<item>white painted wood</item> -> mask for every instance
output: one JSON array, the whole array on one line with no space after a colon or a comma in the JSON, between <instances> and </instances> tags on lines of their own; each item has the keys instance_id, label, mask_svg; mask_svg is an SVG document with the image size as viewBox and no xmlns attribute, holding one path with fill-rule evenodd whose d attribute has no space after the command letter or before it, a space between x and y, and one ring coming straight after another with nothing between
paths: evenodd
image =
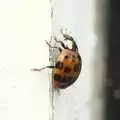
<instances>
[{"instance_id":1,"label":"white painted wood","mask_svg":"<svg viewBox=\"0 0 120 120\"><path fill-rule=\"evenodd\" d=\"M30 71L30 69L34 67L38 68L49 64L49 52L48 47L43 40L50 40L50 5L48 0L5 0L0 2L0 120L49 120L49 87L48 78L49 80L48 70L45 70L40 73Z\"/></svg>"}]
</instances>

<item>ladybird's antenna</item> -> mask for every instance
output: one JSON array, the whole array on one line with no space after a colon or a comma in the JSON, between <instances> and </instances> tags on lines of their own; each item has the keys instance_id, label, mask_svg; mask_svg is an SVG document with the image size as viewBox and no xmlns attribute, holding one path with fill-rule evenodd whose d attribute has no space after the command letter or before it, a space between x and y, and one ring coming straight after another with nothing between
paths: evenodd
<instances>
[{"instance_id":1,"label":"ladybird's antenna","mask_svg":"<svg viewBox=\"0 0 120 120\"><path fill-rule=\"evenodd\" d=\"M54 40L58 43L60 43L63 48L66 49L67 49L67 48L63 42L58 40L57 40L56 36L54 36Z\"/></svg>"},{"instance_id":2,"label":"ladybird's antenna","mask_svg":"<svg viewBox=\"0 0 120 120\"><path fill-rule=\"evenodd\" d=\"M61 28L60 31L64 38L64 40L67 40L72 41L72 50L74 51L78 51L78 48L76 43L73 37L71 36L67 33L65 33L63 32L63 28ZM65 32L68 30L66 29L65 29Z\"/></svg>"}]
</instances>

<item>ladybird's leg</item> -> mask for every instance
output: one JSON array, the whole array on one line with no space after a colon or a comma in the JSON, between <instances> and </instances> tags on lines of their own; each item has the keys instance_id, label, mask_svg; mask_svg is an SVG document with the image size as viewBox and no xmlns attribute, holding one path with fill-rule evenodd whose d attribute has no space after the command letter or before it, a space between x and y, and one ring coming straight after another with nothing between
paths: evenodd
<instances>
[{"instance_id":1,"label":"ladybird's leg","mask_svg":"<svg viewBox=\"0 0 120 120\"><path fill-rule=\"evenodd\" d=\"M55 68L55 66L46 66L39 69L37 68L33 68L30 70L34 71L38 71L39 72L47 68Z\"/></svg>"},{"instance_id":2,"label":"ladybird's leg","mask_svg":"<svg viewBox=\"0 0 120 120\"><path fill-rule=\"evenodd\" d=\"M50 43L49 44L47 40L45 40L46 44L51 48L59 48L55 46L52 46Z\"/></svg>"},{"instance_id":3,"label":"ladybird's leg","mask_svg":"<svg viewBox=\"0 0 120 120\"><path fill-rule=\"evenodd\" d=\"M64 38L64 40L67 40L72 41L72 50L74 51L78 51L78 48L76 43L72 36L69 35L64 33L62 28L60 31Z\"/></svg>"},{"instance_id":4,"label":"ladybird's leg","mask_svg":"<svg viewBox=\"0 0 120 120\"><path fill-rule=\"evenodd\" d=\"M60 43L63 48L66 49L69 47L65 46L65 44L61 41L57 40L57 39L54 35L54 40L58 43Z\"/></svg>"},{"instance_id":5,"label":"ladybird's leg","mask_svg":"<svg viewBox=\"0 0 120 120\"><path fill-rule=\"evenodd\" d=\"M49 42L45 40L46 44L51 48L55 48L59 49L60 53L62 50L60 47L52 46L52 45L48 43Z\"/></svg>"}]
</instances>

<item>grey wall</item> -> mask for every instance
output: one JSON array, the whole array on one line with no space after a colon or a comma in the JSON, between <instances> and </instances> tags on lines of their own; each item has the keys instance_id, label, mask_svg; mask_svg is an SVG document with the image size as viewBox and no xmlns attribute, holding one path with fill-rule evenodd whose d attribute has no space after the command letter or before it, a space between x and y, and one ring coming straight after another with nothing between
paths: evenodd
<instances>
[{"instance_id":1,"label":"grey wall","mask_svg":"<svg viewBox=\"0 0 120 120\"><path fill-rule=\"evenodd\" d=\"M79 47L79 51L81 55L83 64L81 73L78 79L73 85L66 89L61 91L59 96L56 92L54 98L54 102L55 106L54 110L54 114L55 120L92 120L102 120L103 118L103 105L104 99L103 88L104 66L104 48L103 44L104 36L104 14L101 13L105 10L105 2L101 1L98 8L98 5L96 8L96 4L94 0L52 0L53 15L52 22L52 30L57 37L62 40L62 38L59 31L61 27L66 28L75 39ZM96 20L96 16L98 17Z\"/></svg>"}]
</instances>

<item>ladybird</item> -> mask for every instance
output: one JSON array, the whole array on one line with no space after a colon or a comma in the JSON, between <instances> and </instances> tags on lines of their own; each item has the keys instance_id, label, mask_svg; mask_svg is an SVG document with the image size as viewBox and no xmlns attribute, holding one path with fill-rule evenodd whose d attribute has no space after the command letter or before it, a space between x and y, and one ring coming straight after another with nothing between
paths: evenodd
<instances>
[{"instance_id":1,"label":"ladybird","mask_svg":"<svg viewBox=\"0 0 120 120\"><path fill-rule=\"evenodd\" d=\"M58 56L57 54L56 62L54 66L46 66L40 69L37 69L35 68L31 70L36 71L40 71L46 68L51 68L52 70L52 74L53 82L52 84L53 88L58 89L64 89L68 87L74 83L77 79L81 71L82 64L82 60L80 55L78 51L78 47L75 41L72 36L67 35L69 34L64 34L62 30L61 29L61 33L64 38L64 40L68 40L72 42L72 48L70 48L63 43L62 41L57 40L57 39L55 36L54 38L57 43L60 43L61 47L57 47L53 46L46 41L46 42L50 48L57 48L59 51Z\"/></svg>"}]
</instances>

